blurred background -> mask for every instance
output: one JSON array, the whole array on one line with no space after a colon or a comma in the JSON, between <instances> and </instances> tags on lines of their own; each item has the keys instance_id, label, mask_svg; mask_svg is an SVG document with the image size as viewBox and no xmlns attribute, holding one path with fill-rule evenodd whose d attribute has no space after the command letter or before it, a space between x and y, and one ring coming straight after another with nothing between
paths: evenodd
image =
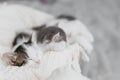
<instances>
[{"instance_id":1,"label":"blurred background","mask_svg":"<svg viewBox=\"0 0 120 80\"><path fill-rule=\"evenodd\" d=\"M94 49L90 56L90 62L85 63L82 63L82 73L87 76L93 80L120 80L120 35L120 0L0 0L1 3L6 2L12 4L20 4L32 7L37 9L49 13L53 15L65 14L72 15L78 18L81 22L85 24L94 36L95 37L95 41L93 45L94 45Z\"/></svg>"}]
</instances>

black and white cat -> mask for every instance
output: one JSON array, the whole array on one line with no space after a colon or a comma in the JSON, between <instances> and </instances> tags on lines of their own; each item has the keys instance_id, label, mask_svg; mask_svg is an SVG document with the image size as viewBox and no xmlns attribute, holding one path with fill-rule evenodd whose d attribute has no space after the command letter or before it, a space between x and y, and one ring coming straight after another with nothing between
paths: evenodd
<instances>
[{"instance_id":1,"label":"black and white cat","mask_svg":"<svg viewBox=\"0 0 120 80\"><path fill-rule=\"evenodd\" d=\"M14 49L12 54L7 54L7 56L6 56L9 60L6 59L11 65L16 66L21 66L26 63L30 62L30 60L36 63L40 63L41 56L44 55L42 54L48 51L58 51L63 50L66 46L66 35L64 31L60 28L52 26L53 27L45 27L44 25L44 27L40 29L38 26L39 29L35 30L37 32L35 32L31 35L27 33L23 32L25 33L20 33L17 35L16 36L13 42Z\"/></svg>"}]
</instances>

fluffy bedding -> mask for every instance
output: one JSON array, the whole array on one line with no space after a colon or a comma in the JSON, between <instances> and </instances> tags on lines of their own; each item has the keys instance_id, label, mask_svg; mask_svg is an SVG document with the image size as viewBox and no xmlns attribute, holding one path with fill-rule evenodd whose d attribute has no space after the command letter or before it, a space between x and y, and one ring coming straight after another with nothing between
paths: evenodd
<instances>
[{"instance_id":1,"label":"fluffy bedding","mask_svg":"<svg viewBox=\"0 0 120 80\"><path fill-rule=\"evenodd\" d=\"M81 71L79 65L79 59L82 59L88 61L89 59L85 51L86 50L87 52L91 52L92 48L93 37L92 36L87 29L80 21L76 21L77 28L75 29L75 24L74 27L70 29L73 30L75 30L73 33L74 35L72 36L78 36L76 37L70 38L71 41L77 41L73 44L71 44L68 46L62 51L57 51L59 52L52 51L45 53L45 54L42 58L41 64L40 65L30 64L20 67L10 66L5 65L3 60L2 59L2 55L6 52L12 51L11 50L11 45L17 31L24 31L27 29L38 26L45 24L43 23L48 23L48 21L53 20L54 20L54 16L52 16L43 12L30 8L24 6L16 5L2 5L0 8L0 23L1 21L0 28L0 80L88 80L88 78L87 78L81 74ZM66 30L69 28L67 27L65 28L63 28L67 33L68 36L70 32L71 34L70 30ZM72 25L72 23L68 24L65 25L68 26ZM61 25L65 24L61 22L61 24L59 25ZM63 25L61 28L64 27Z\"/></svg>"}]
</instances>

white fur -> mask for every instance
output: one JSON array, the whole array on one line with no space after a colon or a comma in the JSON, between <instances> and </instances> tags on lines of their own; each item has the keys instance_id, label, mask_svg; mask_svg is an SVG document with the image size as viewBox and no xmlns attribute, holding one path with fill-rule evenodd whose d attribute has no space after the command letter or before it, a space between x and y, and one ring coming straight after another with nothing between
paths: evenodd
<instances>
[{"instance_id":1,"label":"white fur","mask_svg":"<svg viewBox=\"0 0 120 80\"><path fill-rule=\"evenodd\" d=\"M68 44L64 41L58 42L53 42L55 41L51 42L48 44L46 44L42 43L44 44L39 44L40 47L45 51L59 51L64 50L67 45Z\"/></svg>"},{"instance_id":2,"label":"white fur","mask_svg":"<svg viewBox=\"0 0 120 80\"><path fill-rule=\"evenodd\" d=\"M69 43L66 48L60 51L54 51L42 52L42 49L39 49L37 45L36 44L30 47L26 47L30 57L35 61L37 60L35 59L39 59L41 63L39 64L37 64L31 61L26 65L21 67L7 66L5 66L2 62L1 60L0 65L0 80L46 80L51 74L51 79L50 77L49 80L54 79L52 80L56 80L59 78L63 78L61 79L65 80L69 79L67 76L71 76L74 74L74 79L81 80L87 80L85 77L84 79L80 72L79 61L79 56L82 59L88 60L85 52L84 51L84 47L86 50L90 49L91 51L91 43L93 40L93 38L89 32L83 24L78 21L70 22L66 23L66 21L64 22L60 22L59 27L61 27L67 34ZM53 19L53 16L47 14L27 7L15 5L7 5L5 6L0 8L0 23L1 21L0 28L1 28L0 33L0 43L2 46L6 46L10 47L11 42L13 39L17 30L22 30L26 28L30 28L33 26L35 26L43 24L51 19ZM67 65L70 64L71 66L70 72L69 70L67 73L66 69L62 69L62 71L58 72L59 69L64 68L65 65L68 68ZM53 71L57 72L56 76L54 77L52 77L52 73ZM0 53L2 54L9 51L9 48L8 50L4 50ZM81 39L82 37L82 41L80 41ZM66 76L66 77L63 75L68 75ZM90 46L90 47L88 46L89 44ZM84 41L84 44L81 43L83 43ZM70 73L69 75L68 72ZM80 76L77 75L79 74ZM74 36L74 40L73 38Z\"/></svg>"}]
</instances>

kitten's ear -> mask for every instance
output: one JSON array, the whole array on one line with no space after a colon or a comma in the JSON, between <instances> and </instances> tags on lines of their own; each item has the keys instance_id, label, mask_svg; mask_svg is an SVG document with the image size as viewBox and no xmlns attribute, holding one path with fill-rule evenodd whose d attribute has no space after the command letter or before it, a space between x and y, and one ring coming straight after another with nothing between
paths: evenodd
<instances>
[{"instance_id":1,"label":"kitten's ear","mask_svg":"<svg viewBox=\"0 0 120 80\"><path fill-rule=\"evenodd\" d=\"M59 31L58 33L54 35L53 34L52 41L56 42L60 40L61 38Z\"/></svg>"},{"instance_id":2,"label":"kitten's ear","mask_svg":"<svg viewBox=\"0 0 120 80\"><path fill-rule=\"evenodd\" d=\"M36 38L37 38L35 33L31 33L33 34L31 35L29 41L28 39L28 43L36 43Z\"/></svg>"},{"instance_id":3,"label":"kitten's ear","mask_svg":"<svg viewBox=\"0 0 120 80\"><path fill-rule=\"evenodd\" d=\"M27 43L32 43L32 35L31 35Z\"/></svg>"},{"instance_id":4,"label":"kitten's ear","mask_svg":"<svg viewBox=\"0 0 120 80\"><path fill-rule=\"evenodd\" d=\"M35 33L32 33L32 39L31 39L33 43L35 43L36 45L37 41L37 37Z\"/></svg>"}]
</instances>

